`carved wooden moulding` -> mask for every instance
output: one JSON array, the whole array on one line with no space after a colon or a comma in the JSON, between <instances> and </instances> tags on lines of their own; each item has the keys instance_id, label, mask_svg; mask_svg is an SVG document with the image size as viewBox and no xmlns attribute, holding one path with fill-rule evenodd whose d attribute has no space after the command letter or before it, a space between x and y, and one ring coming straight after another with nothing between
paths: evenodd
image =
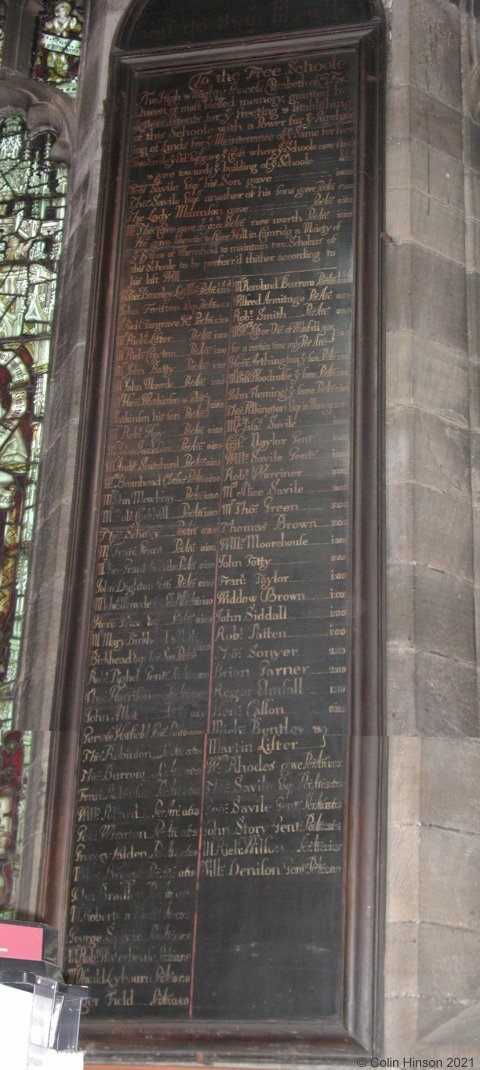
<instances>
[{"instance_id":1,"label":"carved wooden moulding","mask_svg":"<svg viewBox=\"0 0 480 1070\"><path fill-rule=\"evenodd\" d=\"M379 844L381 832L380 659L379 263L381 60L382 22L374 4L349 2L151 3L133 6L114 48L104 182L103 218L77 540L66 616L65 671L58 703L59 748L56 799L68 804L62 835L51 838L44 910L64 933L68 979L92 986L82 1042L98 1061L296 1062L371 1050L374 1043L376 958L379 935Z\"/></svg>"}]
</instances>

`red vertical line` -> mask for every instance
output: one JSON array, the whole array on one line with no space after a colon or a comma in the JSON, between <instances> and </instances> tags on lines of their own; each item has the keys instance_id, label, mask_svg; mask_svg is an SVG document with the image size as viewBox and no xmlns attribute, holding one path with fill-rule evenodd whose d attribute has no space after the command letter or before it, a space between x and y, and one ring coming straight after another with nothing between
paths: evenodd
<instances>
[{"instance_id":1,"label":"red vertical line","mask_svg":"<svg viewBox=\"0 0 480 1070\"><path fill-rule=\"evenodd\" d=\"M223 437L217 524L211 636L210 647L209 681L207 715L207 723L204 737L200 813L197 855L195 901L192 941L189 1017L193 1017L193 1006L195 982L195 972L197 945L198 917L204 818L208 748L208 740L211 726L213 698L216 616L219 569L219 545L221 529L227 429L229 372L230 367L233 309L234 278L230 282L230 308L225 383L225 395L223 421Z\"/></svg>"}]
</instances>

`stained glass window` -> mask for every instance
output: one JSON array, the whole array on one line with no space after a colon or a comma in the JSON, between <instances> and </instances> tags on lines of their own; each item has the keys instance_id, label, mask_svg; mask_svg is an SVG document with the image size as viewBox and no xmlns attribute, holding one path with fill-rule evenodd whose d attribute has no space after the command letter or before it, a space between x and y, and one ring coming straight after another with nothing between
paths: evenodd
<instances>
[{"instance_id":1,"label":"stained glass window","mask_svg":"<svg viewBox=\"0 0 480 1070\"><path fill-rule=\"evenodd\" d=\"M30 761L31 733L14 730L14 699L24 621L26 591L33 530L52 326L63 226L67 180L67 168L52 161L51 153L54 137L49 131L31 136L22 118L11 116L0 122L0 916L11 916L15 910L16 883L23 836L24 784ZM37 25L30 76L58 88L72 97L76 94L83 28L83 3L44 1ZM5 16L5 3L0 0L0 64Z\"/></svg>"},{"instance_id":2,"label":"stained glass window","mask_svg":"<svg viewBox=\"0 0 480 1070\"><path fill-rule=\"evenodd\" d=\"M38 25L38 31L32 72L34 78L57 86L73 97L76 92L81 49L81 41L83 29L83 8L65 0L54 2L49 1L44 6Z\"/></svg>"},{"instance_id":3,"label":"stained glass window","mask_svg":"<svg viewBox=\"0 0 480 1070\"><path fill-rule=\"evenodd\" d=\"M23 628L30 548L33 532L36 494L56 286L61 247L67 177L66 167L51 163L52 134L44 132L34 137L29 136L24 121L17 117L9 117L0 124L0 734L5 733L0 751L0 772L4 768L3 779L11 775L11 762L1 759L15 743L18 766L19 756L16 735L12 736L13 702ZM11 906L15 864L12 854L18 844L19 801L17 787L13 794L0 775L0 820L2 805L9 810L5 820L13 832L0 838L0 908L3 912Z\"/></svg>"},{"instance_id":4,"label":"stained glass window","mask_svg":"<svg viewBox=\"0 0 480 1070\"><path fill-rule=\"evenodd\" d=\"M2 65L3 61L4 43L5 37L6 7L5 0L0 0L0 66Z\"/></svg>"},{"instance_id":5,"label":"stained glass window","mask_svg":"<svg viewBox=\"0 0 480 1070\"><path fill-rule=\"evenodd\" d=\"M29 139L23 119L6 118L0 126L0 726L9 720L22 631L30 544L32 538L36 488L45 401L51 330L65 206L66 169L51 162L52 134L44 133Z\"/></svg>"},{"instance_id":6,"label":"stained glass window","mask_svg":"<svg viewBox=\"0 0 480 1070\"><path fill-rule=\"evenodd\" d=\"M18 856L19 836L25 755L25 745L24 734L18 731L5 732L0 750L0 916L7 917L14 904L14 893L16 870L18 866Z\"/></svg>"}]
</instances>

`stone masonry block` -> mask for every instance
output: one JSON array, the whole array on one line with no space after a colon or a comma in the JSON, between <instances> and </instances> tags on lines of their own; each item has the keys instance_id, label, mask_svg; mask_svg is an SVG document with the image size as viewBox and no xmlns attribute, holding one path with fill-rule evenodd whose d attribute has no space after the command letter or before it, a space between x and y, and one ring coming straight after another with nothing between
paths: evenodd
<instances>
[{"instance_id":1,"label":"stone masonry block","mask_svg":"<svg viewBox=\"0 0 480 1070\"><path fill-rule=\"evenodd\" d=\"M411 564L387 565L387 641L399 643L403 646L409 647L413 644L415 631L414 612L414 569Z\"/></svg>"},{"instance_id":2,"label":"stone masonry block","mask_svg":"<svg viewBox=\"0 0 480 1070\"><path fill-rule=\"evenodd\" d=\"M416 484L412 490L413 506L413 533L412 556L417 563L444 572L452 574L461 580L473 581L472 513L466 502L457 495Z\"/></svg>"},{"instance_id":3,"label":"stone masonry block","mask_svg":"<svg viewBox=\"0 0 480 1070\"><path fill-rule=\"evenodd\" d=\"M390 46L391 50L387 67L389 85L404 85L410 83L410 14L408 1L401 3L393 3L390 15L391 25Z\"/></svg>"},{"instance_id":4,"label":"stone masonry block","mask_svg":"<svg viewBox=\"0 0 480 1070\"><path fill-rule=\"evenodd\" d=\"M421 831L420 852L420 916L423 921L478 933L480 929L480 918L478 908L478 874L480 867L480 837L465 833L424 826Z\"/></svg>"},{"instance_id":5,"label":"stone masonry block","mask_svg":"<svg viewBox=\"0 0 480 1070\"><path fill-rule=\"evenodd\" d=\"M420 777L420 814L423 823L458 830L468 831L477 834L480 828L480 799L478 791L478 785L480 781L480 744L479 740L441 739L429 738L423 740Z\"/></svg>"},{"instance_id":6,"label":"stone masonry block","mask_svg":"<svg viewBox=\"0 0 480 1070\"><path fill-rule=\"evenodd\" d=\"M421 90L445 104L460 109L461 105L461 69L459 19L458 12L451 5L439 4L437 0L410 0L410 71L412 84Z\"/></svg>"},{"instance_id":7,"label":"stone masonry block","mask_svg":"<svg viewBox=\"0 0 480 1070\"><path fill-rule=\"evenodd\" d=\"M386 545L387 559L390 564L410 563L416 558L413 551L415 518L414 509L415 485L411 482L394 483L390 482L387 488L386 499L387 532Z\"/></svg>"},{"instance_id":8,"label":"stone masonry block","mask_svg":"<svg viewBox=\"0 0 480 1070\"><path fill-rule=\"evenodd\" d=\"M389 414L387 424L387 432L390 441L387 453L387 482L417 481L423 485L458 496L467 501L470 494L470 459L468 434L466 430L450 423L433 414L410 408L406 408Z\"/></svg>"},{"instance_id":9,"label":"stone masonry block","mask_svg":"<svg viewBox=\"0 0 480 1070\"><path fill-rule=\"evenodd\" d=\"M418 938L419 928L416 923L404 922L390 925L386 943L385 966L385 993L386 997L413 996L418 995Z\"/></svg>"},{"instance_id":10,"label":"stone masonry block","mask_svg":"<svg viewBox=\"0 0 480 1070\"><path fill-rule=\"evenodd\" d=\"M415 636L417 645L424 651L449 657L465 662L474 661L474 639L475 633L473 589L472 585L453 576L443 572L417 565L415 569Z\"/></svg>"},{"instance_id":11,"label":"stone masonry block","mask_svg":"<svg viewBox=\"0 0 480 1070\"><path fill-rule=\"evenodd\" d=\"M466 349L466 294L465 271L461 264L412 243L398 245L387 243L386 268L387 304L387 331L398 331L412 329L422 336L458 351Z\"/></svg>"},{"instance_id":12,"label":"stone masonry block","mask_svg":"<svg viewBox=\"0 0 480 1070\"><path fill-rule=\"evenodd\" d=\"M420 829L414 826L390 827L387 860L387 923L416 922L420 920L419 905L419 857Z\"/></svg>"},{"instance_id":13,"label":"stone masonry block","mask_svg":"<svg viewBox=\"0 0 480 1070\"><path fill-rule=\"evenodd\" d=\"M386 675L386 708L388 716L387 731L392 739L401 739L405 737L414 736L417 730L415 716L415 705L416 683L415 672L416 660L414 650L392 642L387 645L387 653L388 671Z\"/></svg>"},{"instance_id":14,"label":"stone masonry block","mask_svg":"<svg viewBox=\"0 0 480 1070\"><path fill-rule=\"evenodd\" d=\"M415 563L451 574L462 580L473 581L472 515L463 498L457 495L409 482L392 484L387 488L387 559L390 564Z\"/></svg>"},{"instance_id":15,"label":"stone masonry block","mask_svg":"<svg viewBox=\"0 0 480 1070\"><path fill-rule=\"evenodd\" d=\"M469 386L468 363L466 353L461 350L457 350L419 334L412 334L412 400L415 405L436 414L451 422L467 428L469 420Z\"/></svg>"},{"instance_id":16,"label":"stone masonry block","mask_svg":"<svg viewBox=\"0 0 480 1070\"><path fill-rule=\"evenodd\" d=\"M411 182L413 187L438 202L460 212L464 212L464 180L463 167L461 162L423 142L414 139L411 144Z\"/></svg>"},{"instance_id":17,"label":"stone masonry block","mask_svg":"<svg viewBox=\"0 0 480 1070\"><path fill-rule=\"evenodd\" d=\"M463 263L465 259L465 235L463 214L420 191L407 186L402 188L388 190L386 200L386 230L389 240L396 242L403 242L415 240L415 242L458 263Z\"/></svg>"},{"instance_id":18,"label":"stone masonry block","mask_svg":"<svg viewBox=\"0 0 480 1070\"><path fill-rule=\"evenodd\" d=\"M466 292L464 268L448 259L433 253L429 250L414 246L412 250L412 277L414 284L412 291L412 308L413 328L421 335L457 350L466 350Z\"/></svg>"},{"instance_id":19,"label":"stone masonry block","mask_svg":"<svg viewBox=\"0 0 480 1070\"><path fill-rule=\"evenodd\" d=\"M389 790L390 818L392 826L418 826L420 811L420 779L422 767L422 757L424 742L420 737L413 734L391 738L389 742Z\"/></svg>"},{"instance_id":20,"label":"stone masonry block","mask_svg":"<svg viewBox=\"0 0 480 1070\"><path fill-rule=\"evenodd\" d=\"M397 138L410 138L430 146L457 161L462 158L462 127L460 114L457 109L444 104L414 87L405 84L390 87L387 94L387 130L395 133ZM473 164L480 169L480 134L477 147L477 129L472 133L475 143L475 154Z\"/></svg>"},{"instance_id":21,"label":"stone masonry block","mask_svg":"<svg viewBox=\"0 0 480 1070\"><path fill-rule=\"evenodd\" d=\"M383 1052L390 1057L399 1059L401 1065L406 1052L417 1054L417 1038L418 1000L416 996L400 996L398 997L386 997L384 1012L384 1035Z\"/></svg>"},{"instance_id":22,"label":"stone masonry block","mask_svg":"<svg viewBox=\"0 0 480 1070\"><path fill-rule=\"evenodd\" d=\"M434 198L414 189L411 193L411 237L420 244L443 256L447 257L459 263L465 263L465 228L463 214L457 210L449 207Z\"/></svg>"},{"instance_id":23,"label":"stone masonry block","mask_svg":"<svg viewBox=\"0 0 480 1070\"><path fill-rule=\"evenodd\" d=\"M477 681L475 666L440 655L419 651L416 656L416 698L415 707L417 712L418 730L425 735L449 737L478 737L480 732Z\"/></svg>"},{"instance_id":24,"label":"stone masonry block","mask_svg":"<svg viewBox=\"0 0 480 1070\"><path fill-rule=\"evenodd\" d=\"M386 398L388 410L394 412L396 408L410 404L436 414L453 423L468 428L470 415L469 382L469 372L467 354L408 330L387 333L386 342Z\"/></svg>"}]
</instances>

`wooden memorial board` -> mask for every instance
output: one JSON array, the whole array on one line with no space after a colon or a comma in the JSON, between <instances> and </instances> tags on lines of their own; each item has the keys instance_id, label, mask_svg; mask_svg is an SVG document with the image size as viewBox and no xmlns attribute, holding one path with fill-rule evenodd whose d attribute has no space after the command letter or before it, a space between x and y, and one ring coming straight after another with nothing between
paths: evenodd
<instances>
[{"instance_id":1,"label":"wooden memorial board","mask_svg":"<svg viewBox=\"0 0 480 1070\"><path fill-rule=\"evenodd\" d=\"M111 123L79 525L74 575L88 577L72 594L60 709L57 799L68 800L63 831L50 853L46 910L58 926L67 914L65 941L68 976L91 988L83 1042L97 1058L131 1057L265 1061L369 1050L374 1032L381 774L379 735L379 478L378 401L379 22L194 48L117 54L111 94L117 110Z\"/></svg>"}]
</instances>

